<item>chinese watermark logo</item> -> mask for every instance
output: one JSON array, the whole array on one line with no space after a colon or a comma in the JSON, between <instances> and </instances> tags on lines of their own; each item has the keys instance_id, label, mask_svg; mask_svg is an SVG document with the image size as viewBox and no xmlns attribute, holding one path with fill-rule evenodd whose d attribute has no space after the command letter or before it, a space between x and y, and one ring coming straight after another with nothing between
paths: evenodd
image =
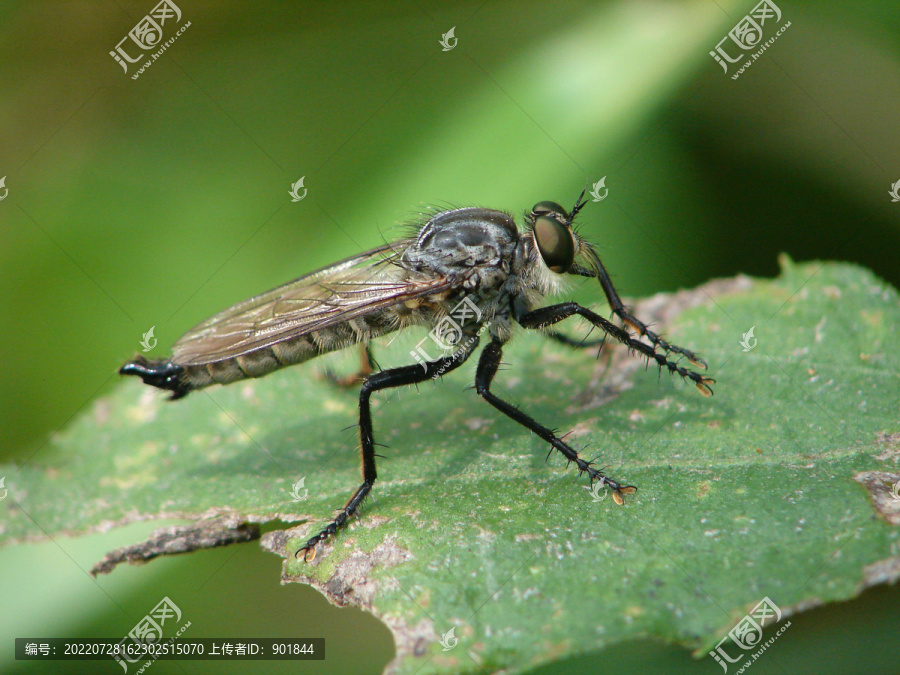
<instances>
[{"instance_id":1,"label":"chinese watermark logo","mask_svg":"<svg viewBox=\"0 0 900 675\"><path fill-rule=\"evenodd\" d=\"M760 49L752 54L750 59L731 77L736 80L790 25L789 21L785 24L766 42L762 44L762 39L767 21L770 28L781 21L782 15L780 8L771 0L761 0L749 13L742 18L726 36L716 46L715 50L708 53L723 67L723 72L728 73L729 64L737 63L742 59L747 51L754 49L761 45ZM723 45L729 38L731 42L726 46L733 51L735 44L740 53L732 57Z\"/></svg>"},{"instance_id":2,"label":"chinese watermark logo","mask_svg":"<svg viewBox=\"0 0 900 675\"><path fill-rule=\"evenodd\" d=\"M755 324L747 332L743 333L740 343L744 352L749 352L757 346L759 340L754 336Z\"/></svg>"},{"instance_id":3,"label":"chinese watermark logo","mask_svg":"<svg viewBox=\"0 0 900 675\"><path fill-rule=\"evenodd\" d=\"M5 485L6 476L0 478L0 502L7 497L8 490Z\"/></svg>"},{"instance_id":4,"label":"chinese watermark logo","mask_svg":"<svg viewBox=\"0 0 900 675\"><path fill-rule=\"evenodd\" d=\"M439 641L443 648L442 651L448 651L454 648L458 643L458 638L454 635L455 627L451 627L451 629L442 635L441 639Z\"/></svg>"},{"instance_id":5,"label":"chinese watermark logo","mask_svg":"<svg viewBox=\"0 0 900 675\"><path fill-rule=\"evenodd\" d=\"M128 663L134 664L153 652L140 649L142 645L159 642L163 635L163 628L168 620L170 625L180 622L182 613L179 607L166 596L146 615L137 623L127 636L118 643L120 649L112 656L122 667L124 672L128 673ZM176 637L180 636L191 624L190 620L178 630ZM140 647L136 650L125 643L130 639ZM142 670L154 662L155 658L142 666Z\"/></svg>"},{"instance_id":6,"label":"chinese watermark logo","mask_svg":"<svg viewBox=\"0 0 900 675\"><path fill-rule=\"evenodd\" d=\"M0 202L7 197L9 191L5 184L6 176L0 178ZM900 181L897 182L900 184Z\"/></svg>"},{"instance_id":7,"label":"chinese watermark logo","mask_svg":"<svg viewBox=\"0 0 900 675\"><path fill-rule=\"evenodd\" d=\"M292 501L297 502L303 501L307 499L309 490L305 486L305 476L299 479L298 481L293 484L292 489L290 493L292 497Z\"/></svg>"},{"instance_id":8,"label":"chinese watermark logo","mask_svg":"<svg viewBox=\"0 0 900 675\"><path fill-rule=\"evenodd\" d=\"M181 21L182 15L180 8L171 0L162 0L145 16L132 29L116 46L115 50L108 53L123 67L123 72L128 73L128 64L136 63L143 58L144 53L161 45L166 24L169 23L168 30ZM135 79L161 55L190 24L189 22L178 30L176 34L163 44L157 53L152 54L152 60L147 62L131 79ZM127 45L128 49L137 53L133 58L123 45L128 39L132 40Z\"/></svg>"},{"instance_id":9,"label":"chinese watermark logo","mask_svg":"<svg viewBox=\"0 0 900 675\"><path fill-rule=\"evenodd\" d=\"M889 193L892 198L892 202L896 202L900 201L900 179L896 183L892 184L891 189ZM4 184L0 181L0 187Z\"/></svg>"},{"instance_id":10,"label":"chinese watermark logo","mask_svg":"<svg viewBox=\"0 0 900 675\"><path fill-rule=\"evenodd\" d=\"M461 342L463 335L463 327L468 323L477 323L481 321L482 313L476 304L468 297L464 297L446 316L442 318L429 334L416 345L416 349L410 351L410 355L428 372L427 362L435 360L424 350L423 343L430 338L444 353L448 353ZM484 326L480 329L479 334L484 330ZM469 345L461 345L462 348Z\"/></svg>"},{"instance_id":11,"label":"chinese watermark logo","mask_svg":"<svg viewBox=\"0 0 900 675\"><path fill-rule=\"evenodd\" d=\"M456 45L459 39L455 37L455 25L447 33L442 34L442 39L438 42L442 47L442 51L445 52L452 50Z\"/></svg>"},{"instance_id":12,"label":"chinese watermark logo","mask_svg":"<svg viewBox=\"0 0 900 675\"><path fill-rule=\"evenodd\" d=\"M780 621L782 614L780 608L766 596L751 612L744 616L738 624L716 645L716 650L708 653L723 667L724 672L728 673L728 664L738 663L743 657L743 652L753 649L760 646L763 629L766 625ZM792 624L788 621L779 631L756 651L750 655L750 659L743 665L742 670L750 665ZM733 658L725 651L722 644L730 639L742 652Z\"/></svg>"},{"instance_id":13,"label":"chinese watermark logo","mask_svg":"<svg viewBox=\"0 0 900 675\"><path fill-rule=\"evenodd\" d=\"M600 202L608 196L609 189L605 186L606 175L594 184L590 193L593 202ZM601 194L600 190L603 190L602 195Z\"/></svg>"},{"instance_id":14,"label":"chinese watermark logo","mask_svg":"<svg viewBox=\"0 0 900 675\"><path fill-rule=\"evenodd\" d=\"M891 494L894 501L900 502L900 479L892 485ZM2 479L0 479L0 487L2 487ZM0 499L2 499L2 496L0 496Z\"/></svg>"},{"instance_id":15,"label":"chinese watermark logo","mask_svg":"<svg viewBox=\"0 0 900 675\"><path fill-rule=\"evenodd\" d=\"M292 198L292 202L297 202L303 199L307 195L307 190L304 185L305 174L295 183L291 185L291 189L289 192ZM300 189L302 189L302 194L300 194Z\"/></svg>"},{"instance_id":16,"label":"chinese watermark logo","mask_svg":"<svg viewBox=\"0 0 900 675\"><path fill-rule=\"evenodd\" d=\"M584 489L589 490L593 501L596 503L602 501L605 497L607 493L603 485L600 481L596 481L589 487L584 486ZM602 494L599 492L603 490Z\"/></svg>"},{"instance_id":17,"label":"chinese watermark logo","mask_svg":"<svg viewBox=\"0 0 900 675\"><path fill-rule=\"evenodd\" d=\"M143 333L142 339L140 342L143 348L143 352L148 352L154 348L157 344L157 340L154 336L155 324L145 333Z\"/></svg>"}]
</instances>

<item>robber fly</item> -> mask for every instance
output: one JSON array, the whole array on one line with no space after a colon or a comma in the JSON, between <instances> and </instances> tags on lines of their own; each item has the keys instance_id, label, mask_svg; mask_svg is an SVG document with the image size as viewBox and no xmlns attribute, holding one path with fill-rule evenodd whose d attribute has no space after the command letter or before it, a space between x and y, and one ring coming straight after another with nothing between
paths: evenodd
<instances>
[{"instance_id":1,"label":"robber fly","mask_svg":"<svg viewBox=\"0 0 900 675\"><path fill-rule=\"evenodd\" d=\"M459 321L455 352L415 364L368 373L361 380L359 420L363 481L336 516L296 553L304 558L346 523L370 492L377 477L370 399L375 391L428 381L461 366L476 349L485 331L489 342L481 352L475 376L475 389L487 402L543 439L594 481L609 489L618 505L637 488L621 484L593 466L550 429L490 391L501 361L503 346L510 339L514 325L545 331L550 337L575 347L585 345L548 327L577 314L604 334L626 345L632 351L693 382L703 395L711 396L714 380L677 364L682 357L705 370L705 362L689 350L672 345L631 314L623 304L594 248L574 230L573 221L585 204L583 191L570 213L551 200L537 203L524 217L526 230L520 233L512 216L502 211L475 207L459 208L426 214L410 236L340 261L236 305L199 324L175 343L171 359L148 360L140 356L122 366L120 374L140 376L144 383L172 392L171 399L178 399L195 390L263 375L358 343L367 347L372 339L411 326L436 326L465 301L471 309ZM541 307L544 296L558 291L566 274L597 279L619 325L572 301Z\"/></svg>"}]
</instances>

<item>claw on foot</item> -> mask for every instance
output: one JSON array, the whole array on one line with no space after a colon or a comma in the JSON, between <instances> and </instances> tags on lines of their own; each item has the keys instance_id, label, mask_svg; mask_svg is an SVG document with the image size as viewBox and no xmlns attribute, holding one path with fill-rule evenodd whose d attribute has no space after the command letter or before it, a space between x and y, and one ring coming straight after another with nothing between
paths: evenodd
<instances>
[{"instance_id":1,"label":"claw on foot","mask_svg":"<svg viewBox=\"0 0 900 675\"><path fill-rule=\"evenodd\" d=\"M315 546L310 547L308 546L304 546L296 551L295 556L296 559L301 560L301 559L305 562L313 562L316 557L316 550Z\"/></svg>"},{"instance_id":2,"label":"claw on foot","mask_svg":"<svg viewBox=\"0 0 900 675\"><path fill-rule=\"evenodd\" d=\"M701 378L701 380L696 383L696 387L701 394L706 397L709 397L713 395L713 391L709 385L715 383L715 379L706 377L708 378Z\"/></svg>"},{"instance_id":3,"label":"claw on foot","mask_svg":"<svg viewBox=\"0 0 900 675\"><path fill-rule=\"evenodd\" d=\"M702 369L707 370L709 365L701 358L695 355L691 355L687 357L691 364Z\"/></svg>"},{"instance_id":4,"label":"claw on foot","mask_svg":"<svg viewBox=\"0 0 900 675\"><path fill-rule=\"evenodd\" d=\"M625 502L624 495L631 495L635 493L637 488L634 486L623 486L613 490L612 495L613 499L617 505L622 506Z\"/></svg>"}]
</instances>

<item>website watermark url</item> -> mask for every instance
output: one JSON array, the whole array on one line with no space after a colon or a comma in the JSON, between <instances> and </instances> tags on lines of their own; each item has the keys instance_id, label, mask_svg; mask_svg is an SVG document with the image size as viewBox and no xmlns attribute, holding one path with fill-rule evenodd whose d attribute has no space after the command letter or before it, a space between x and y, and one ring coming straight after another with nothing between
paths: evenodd
<instances>
[{"instance_id":1,"label":"website watermark url","mask_svg":"<svg viewBox=\"0 0 900 675\"><path fill-rule=\"evenodd\" d=\"M783 24L772 37L763 42L764 34L770 31L772 27L782 21L782 10L771 0L762 0L748 12L716 46L715 50L709 52L727 75L731 64L737 64L744 58L747 51L757 49L731 76L733 80L738 79L778 38L791 24L790 20ZM741 52L732 57L730 53L736 49Z\"/></svg>"},{"instance_id":2,"label":"website watermark url","mask_svg":"<svg viewBox=\"0 0 900 675\"><path fill-rule=\"evenodd\" d=\"M765 597L717 644L715 650L708 653L723 667L724 673L728 673L729 664L738 664L744 657L743 652L759 647L735 673L740 674L744 673L781 634L791 625L790 621L780 628L775 635L764 643L760 643L764 627L781 620L782 613L779 607L769 598ZM726 641L731 641L741 652L733 658L723 646Z\"/></svg>"},{"instance_id":3,"label":"website watermark url","mask_svg":"<svg viewBox=\"0 0 900 675\"><path fill-rule=\"evenodd\" d=\"M136 64L144 58L147 51L159 47L141 67L130 78L136 80L158 59L167 48L171 46L190 25L190 20L181 26L169 39L163 42L164 33L170 31L173 24L181 23L182 13L179 7L171 0L161 0L149 13L142 18L116 46L115 50L108 52L127 74L129 69L129 64ZM140 50L134 57L130 54L136 49Z\"/></svg>"}]
</instances>

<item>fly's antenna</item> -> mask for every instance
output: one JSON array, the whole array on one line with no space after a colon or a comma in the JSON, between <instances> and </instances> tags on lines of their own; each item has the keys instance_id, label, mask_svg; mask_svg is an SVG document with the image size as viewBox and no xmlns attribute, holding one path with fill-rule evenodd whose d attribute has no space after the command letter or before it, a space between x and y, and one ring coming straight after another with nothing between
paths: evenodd
<instances>
[{"instance_id":1,"label":"fly's antenna","mask_svg":"<svg viewBox=\"0 0 900 675\"><path fill-rule=\"evenodd\" d=\"M585 186L580 195L577 199L569 217L567 224L571 226L576 216L586 204L588 200L584 199L587 189L588 182Z\"/></svg>"}]
</instances>

